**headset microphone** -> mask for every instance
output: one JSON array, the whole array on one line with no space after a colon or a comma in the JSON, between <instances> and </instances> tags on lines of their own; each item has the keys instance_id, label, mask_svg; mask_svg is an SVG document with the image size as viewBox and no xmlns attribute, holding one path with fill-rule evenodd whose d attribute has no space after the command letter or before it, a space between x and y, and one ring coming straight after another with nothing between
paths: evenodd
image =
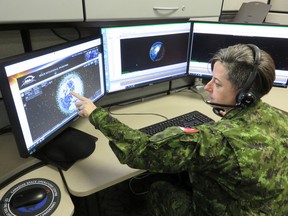
<instances>
[{"instance_id":1,"label":"headset microphone","mask_svg":"<svg viewBox=\"0 0 288 216\"><path fill-rule=\"evenodd\" d=\"M216 103L209 101L206 100L205 103L207 103L207 104L221 107L239 107L242 105L240 103L234 104L236 105L232 105L226 104Z\"/></svg>"},{"instance_id":2,"label":"headset microphone","mask_svg":"<svg viewBox=\"0 0 288 216\"><path fill-rule=\"evenodd\" d=\"M224 112L226 111L222 108L224 107L228 107L233 108L242 106L240 105L242 104L238 103L234 105L225 104L215 103L206 100L205 103L208 103L206 104L217 106L212 108L214 109L212 109L214 113L215 114L221 117L223 117L223 112Z\"/></svg>"},{"instance_id":3,"label":"headset microphone","mask_svg":"<svg viewBox=\"0 0 288 216\"><path fill-rule=\"evenodd\" d=\"M228 107L233 108L242 106L240 105L242 104L238 103L234 105L225 104L215 103L206 100L205 103L208 103L206 104L217 106L212 108L214 109L212 109L215 114L221 117L223 117L222 112L224 112L226 111L222 108L224 107Z\"/></svg>"}]
</instances>

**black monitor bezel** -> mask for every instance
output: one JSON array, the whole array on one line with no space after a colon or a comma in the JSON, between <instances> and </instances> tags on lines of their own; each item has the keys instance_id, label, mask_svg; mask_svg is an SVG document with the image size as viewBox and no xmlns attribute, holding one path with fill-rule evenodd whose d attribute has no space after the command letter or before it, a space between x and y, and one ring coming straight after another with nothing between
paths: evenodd
<instances>
[{"instance_id":1,"label":"black monitor bezel","mask_svg":"<svg viewBox=\"0 0 288 216\"><path fill-rule=\"evenodd\" d=\"M187 62L189 59L189 46L188 48L187 46L186 60L186 69L180 74L175 76L171 76L160 79L156 79L152 81L150 81L144 82L139 84L115 91L108 91L107 89L106 76L105 79L105 94L109 96L110 95L112 95L126 91L132 91L135 89L142 89L140 88L156 85L160 83L168 82L172 82L172 81L180 78L184 78L188 76L187 72L188 68ZM152 22L132 22L118 23L111 25L105 25L100 27L100 31L103 45L103 52L105 52L104 47L104 43L103 38L102 29L107 28L123 27L142 26L152 25L173 24L182 24L186 23L190 25L191 25L189 20L184 19L172 19L168 20L164 20L166 21L161 20L157 20ZM190 32L188 32L188 38L187 45L188 46L189 42L189 36ZM105 63L105 54L103 57L104 65ZM105 77L107 71L105 69ZM167 91L171 90L168 87Z\"/></svg>"},{"instance_id":2,"label":"black monitor bezel","mask_svg":"<svg viewBox=\"0 0 288 216\"><path fill-rule=\"evenodd\" d=\"M26 147L25 141L22 130L20 121L19 120L16 107L10 87L9 82L7 78L5 70L5 66L11 65L20 61L24 61L42 55L75 46L84 43L95 40L100 40L101 51L103 56L102 44L102 40L100 36L91 36L63 43L46 48L44 48L26 53L24 53L6 58L1 60L0 65L0 87L9 119L15 139L19 155L23 158L26 158L36 153L49 143L52 140L62 133L65 130L75 121L79 118L77 113L71 114L71 119L54 132L50 134L48 138L40 144L34 147L32 151L28 151ZM97 98L98 101L105 96L106 89L105 88L105 82L104 85L104 91L102 95ZM103 73L103 82L105 81ZM103 64L103 57L102 59L102 66ZM97 101L92 101L95 103Z\"/></svg>"},{"instance_id":3,"label":"black monitor bezel","mask_svg":"<svg viewBox=\"0 0 288 216\"><path fill-rule=\"evenodd\" d=\"M187 76L190 76L196 78L202 78L206 80L208 80L212 78L212 74L211 72L211 77L210 75L198 74L193 74L189 73L191 59L192 47L191 47L193 31L193 24L196 23L209 23L225 25L238 25L259 26L270 26L283 27L287 27L288 29L288 25L280 25L273 23L264 23L260 24L254 23L242 23L228 22L224 22L218 21L220 22L210 21L204 21L198 20L196 21L191 21L190 31L189 38L189 45L188 50L189 50L187 66ZM286 83L287 84L279 83L275 82L276 80L273 82L273 86L276 87L280 87L287 88L288 84L288 79ZM208 69L208 64L207 67ZM211 71L212 72L212 69Z\"/></svg>"}]
</instances>

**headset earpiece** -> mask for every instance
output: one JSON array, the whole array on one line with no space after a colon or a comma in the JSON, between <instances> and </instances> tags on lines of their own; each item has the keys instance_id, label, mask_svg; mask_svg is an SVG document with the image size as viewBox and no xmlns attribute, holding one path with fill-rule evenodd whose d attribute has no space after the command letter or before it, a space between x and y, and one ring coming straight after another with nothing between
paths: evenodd
<instances>
[{"instance_id":1,"label":"headset earpiece","mask_svg":"<svg viewBox=\"0 0 288 216\"><path fill-rule=\"evenodd\" d=\"M244 106L248 106L255 102L256 100L256 96L252 93L254 92L246 92L248 93L241 91L237 96L237 103L239 103L239 104Z\"/></svg>"},{"instance_id":2,"label":"headset earpiece","mask_svg":"<svg viewBox=\"0 0 288 216\"><path fill-rule=\"evenodd\" d=\"M252 85L257 75L258 66L259 66L261 58L261 53L259 48L255 45L251 44L248 44L246 45L252 49L254 54L254 58L253 69L248 78L242 89L241 89L236 97L236 102L240 104L242 106L248 106L255 102L257 99L257 98L253 92L251 90Z\"/></svg>"}]
</instances>

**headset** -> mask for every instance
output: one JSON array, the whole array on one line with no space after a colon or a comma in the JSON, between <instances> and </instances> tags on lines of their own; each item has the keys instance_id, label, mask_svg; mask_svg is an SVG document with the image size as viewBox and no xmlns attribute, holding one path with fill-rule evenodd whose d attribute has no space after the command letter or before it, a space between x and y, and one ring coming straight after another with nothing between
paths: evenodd
<instances>
[{"instance_id":1,"label":"headset","mask_svg":"<svg viewBox=\"0 0 288 216\"><path fill-rule=\"evenodd\" d=\"M255 94L251 89L253 83L257 75L258 68L261 62L261 53L259 48L255 45L251 44L246 44L253 50L254 56L254 58L253 69L248 78L242 89L241 89L236 98L236 102L239 103L244 106L248 106L255 102L255 101L257 98Z\"/></svg>"},{"instance_id":2,"label":"headset","mask_svg":"<svg viewBox=\"0 0 288 216\"><path fill-rule=\"evenodd\" d=\"M261 52L259 48L256 45L252 44L247 44L248 47L252 49L254 56L253 69L248 78L242 89L239 92L236 97L236 102L238 102L234 105L225 104L215 103L214 103L210 101L205 101L207 104L212 105L223 107L237 107L244 106L242 107L249 106L254 103L257 99L256 95L251 90L252 85L257 75L258 67L260 65L261 61Z\"/></svg>"}]
</instances>

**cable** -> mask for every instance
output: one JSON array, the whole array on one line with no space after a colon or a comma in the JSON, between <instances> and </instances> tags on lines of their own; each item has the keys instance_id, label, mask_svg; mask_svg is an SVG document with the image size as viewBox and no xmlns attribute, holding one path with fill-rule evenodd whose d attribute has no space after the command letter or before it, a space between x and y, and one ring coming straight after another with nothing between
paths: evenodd
<instances>
[{"instance_id":1,"label":"cable","mask_svg":"<svg viewBox=\"0 0 288 216\"><path fill-rule=\"evenodd\" d=\"M47 164L41 161L17 173L11 177L0 183L0 190L12 182L24 175L30 172L46 165L47 165Z\"/></svg>"},{"instance_id":2,"label":"cable","mask_svg":"<svg viewBox=\"0 0 288 216\"><path fill-rule=\"evenodd\" d=\"M109 108L107 109L110 114L113 115L153 115L161 117L165 119L166 120L167 120L169 119L165 116L160 114L154 113L113 113L111 110L112 106L109 106L111 107L107 107ZM123 106L131 104L132 103L127 103L129 104L117 105L118 106ZM134 101L133 103L135 103Z\"/></svg>"},{"instance_id":3,"label":"cable","mask_svg":"<svg viewBox=\"0 0 288 216\"><path fill-rule=\"evenodd\" d=\"M112 115L153 115L161 117L165 119L166 120L167 120L170 119L165 116L160 114L154 113L114 113L110 111L108 112Z\"/></svg>"},{"instance_id":4,"label":"cable","mask_svg":"<svg viewBox=\"0 0 288 216\"><path fill-rule=\"evenodd\" d=\"M108 109L112 108L114 106L120 106L120 107L129 105L137 103L140 103L144 101L144 98L139 98L141 99L137 99L132 101L124 102L120 104L115 104L117 105L114 104L109 106Z\"/></svg>"},{"instance_id":5,"label":"cable","mask_svg":"<svg viewBox=\"0 0 288 216\"><path fill-rule=\"evenodd\" d=\"M7 125L1 128L0 129L0 135L7 133L12 132L12 128L11 125Z\"/></svg>"},{"instance_id":6,"label":"cable","mask_svg":"<svg viewBox=\"0 0 288 216\"><path fill-rule=\"evenodd\" d=\"M190 91L190 87L185 87L181 88L173 91L176 93L187 91L187 90Z\"/></svg>"},{"instance_id":7,"label":"cable","mask_svg":"<svg viewBox=\"0 0 288 216\"><path fill-rule=\"evenodd\" d=\"M144 173L139 175L135 177L134 177L129 180L129 188L131 192L135 195L144 195L148 193L150 191L139 192L135 192L134 188L133 190L132 182L135 180L140 180L144 179L152 174L153 173Z\"/></svg>"},{"instance_id":8,"label":"cable","mask_svg":"<svg viewBox=\"0 0 288 216\"><path fill-rule=\"evenodd\" d=\"M201 97L203 101L204 103L205 101L205 99L203 95L194 89L192 87L190 90L195 93L201 96Z\"/></svg>"},{"instance_id":9,"label":"cable","mask_svg":"<svg viewBox=\"0 0 288 216\"><path fill-rule=\"evenodd\" d=\"M70 196L72 195L70 192L67 182L63 173L62 169L58 168L58 170L60 174L61 178L66 189Z\"/></svg>"},{"instance_id":10,"label":"cable","mask_svg":"<svg viewBox=\"0 0 288 216\"><path fill-rule=\"evenodd\" d=\"M129 182L129 188L132 193L139 196L148 194L149 192L150 185L158 181L166 181L176 186L185 186L183 185L188 186L186 180L187 178L189 181L189 177L186 177L187 175L186 172L174 173L167 173L151 172L147 171L147 172L141 174L137 176L130 179ZM139 180L138 185L140 185L141 190L142 189L146 187L146 191L140 192L136 192L133 187L135 187L132 185L134 180ZM186 176L182 176L185 174ZM147 178L150 177L151 175L151 178Z\"/></svg>"},{"instance_id":11,"label":"cable","mask_svg":"<svg viewBox=\"0 0 288 216\"><path fill-rule=\"evenodd\" d=\"M166 120L170 119L169 118L163 115L155 113L113 113L111 110L113 106L109 106L111 107L107 107L109 108L107 109L110 114L115 115L153 115L161 117L165 119ZM196 93L201 96L201 97L204 103L205 101L205 100L204 96L200 93L194 90L195 89L190 89L189 87L185 87L185 88L180 89L174 92L176 92L176 93L185 91L189 91L189 92L191 91ZM124 106L136 103L143 102L143 99L139 100L138 100L122 104L115 105L118 106Z\"/></svg>"},{"instance_id":12,"label":"cable","mask_svg":"<svg viewBox=\"0 0 288 216\"><path fill-rule=\"evenodd\" d=\"M66 38L62 36L55 31L55 29L50 28L50 29L55 35L63 40L67 41L68 42L74 41L75 40L83 38L82 37L81 33L79 29L75 27L76 28L74 28L78 35L78 38L77 38L73 40Z\"/></svg>"}]
</instances>

